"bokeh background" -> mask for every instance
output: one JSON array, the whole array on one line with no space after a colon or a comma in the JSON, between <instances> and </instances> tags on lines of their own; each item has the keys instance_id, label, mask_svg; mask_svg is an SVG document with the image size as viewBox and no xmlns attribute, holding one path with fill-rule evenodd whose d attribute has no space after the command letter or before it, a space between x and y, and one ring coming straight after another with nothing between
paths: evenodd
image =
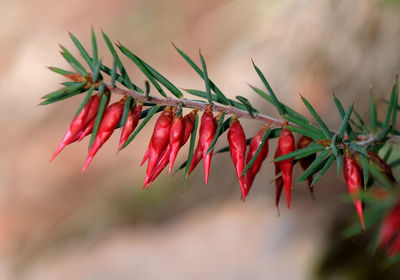
<instances>
[{"instance_id":1,"label":"bokeh background","mask_svg":"<svg viewBox=\"0 0 400 280\"><path fill-rule=\"evenodd\" d=\"M295 185L292 196L292 208L288 211L282 202L280 217L274 205L273 167L271 154L264 165L246 202L240 202L240 190L228 154L214 155L210 182L205 186L202 168L197 168L185 188L181 187L182 173L170 177L164 174L146 191L141 190L146 167L138 167L153 128L150 124L130 146L116 156L119 132L101 149L85 174L80 173L87 151L87 142L71 145L50 164L49 160L67 128L81 97L45 107L37 106L41 96L56 89L62 78L47 70L46 66L69 68L58 52L59 42L78 55L67 35L69 30L89 47L91 25L100 34L101 28L115 41L119 40L181 88L203 88L203 82L173 49L170 40L196 59L200 48L208 63L209 75L228 96L244 95L263 112L276 116L275 110L252 92L246 83L262 87L252 67L250 58L254 59L266 75L281 100L307 115L300 101L299 93L307 97L333 129L339 125L339 118L332 103L332 91L348 106L354 101L356 110L363 116L367 116L367 98L371 84L378 100L388 95L393 81L400 68L400 6L398 1L380 0L251 0L207 0L199 1L177 0L54 1L48 0L1 0L0 8L0 279L330 279L386 279L393 279L395 271L383 273L363 250L353 251L354 246L363 248L363 240L355 238L342 244L338 234L354 215L353 205L341 203L341 195L347 190L334 169L315 186L316 201L312 201L305 184ZM143 85L145 79L130 62L125 60L128 71L136 84ZM252 135L261 127L262 123L243 121L247 135ZM101 58L106 63L111 63L111 56L101 42ZM180 152L178 163L185 159L186 153ZM276 141L270 141L270 151L275 149ZM223 136L217 147L227 144Z\"/></svg>"}]
</instances>

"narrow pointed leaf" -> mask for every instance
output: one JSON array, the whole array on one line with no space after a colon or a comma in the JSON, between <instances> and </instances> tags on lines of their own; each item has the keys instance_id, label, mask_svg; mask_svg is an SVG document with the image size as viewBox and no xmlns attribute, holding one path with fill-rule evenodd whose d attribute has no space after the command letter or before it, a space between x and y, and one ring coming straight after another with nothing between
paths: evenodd
<instances>
[{"instance_id":1,"label":"narrow pointed leaf","mask_svg":"<svg viewBox=\"0 0 400 280\"><path fill-rule=\"evenodd\" d=\"M335 96L334 97L334 102L337 108L339 113L342 120L344 119L346 114L345 113L344 109L339 99ZM355 139L355 136L350 125L347 125L346 128L346 130L350 138L351 139Z\"/></svg>"},{"instance_id":2,"label":"narrow pointed leaf","mask_svg":"<svg viewBox=\"0 0 400 280\"><path fill-rule=\"evenodd\" d=\"M141 112L140 119L146 118L149 114L153 114L153 108L155 107L152 107L147 109ZM159 112L163 111L165 107L163 106L157 106L157 108L155 112L154 113L154 114ZM153 104L151 105L153 106Z\"/></svg>"},{"instance_id":3,"label":"narrow pointed leaf","mask_svg":"<svg viewBox=\"0 0 400 280\"><path fill-rule=\"evenodd\" d=\"M284 108L288 115L301 119L305 122L309 123L308 119L297 112L291 108L285 105L278 101L281 107L282 106ZM274 99L265 92L262 90L258 88L251 85L249 85L253 90L263 98L273 105L275 104L274 101ZM284 115L283 117L285 117Z\"/></svg>"},{"instance_id":4,"label":"narrow pointed leaf","mask_svg":"<svg viewBox=\"0 0 400 280\"><path fill-rule=\"evenodd\" d=\"M217 98L215 101L227 105L233 104L231 102L214 83L209 78L209 82L210 88L216 94ZM189 56L173 44L173 45L176 50L188 63L197 73L201 78L205 78L203 72Z\"/></svg>"},{"instance_id":5,"label":"narrow pointed leaf","mask_svg":"<svg viewBox=\"0 0 400 280\"><path fill-rule=\"evenodd\" d=\"M117 73L117 68L116 70L117 65L117 61L115 57L113 59L113 65L111 75L111 87L114 88L115 86L116 79Z\"/></svg>"},{"instance_id":6,"label":"narrow pointed leaf","mask_svg":"<svg viewBox=\"0 0 400 280\"><path fill-rule=\"evenodd\" d=\"M325 149L327 150L322 151L310 165L305 171L297 180L297 182L301 182L301 181L305 180L320 170L322 169L325 164L325 160L326 162L328 160L327 157L330 153L331 150L329 149Z\"/></svg>"},{"instance_id":7,"label":"narrow pointed leaf","mask_svg":"<svg viewBox=\"0 0 400 280\"><path fill-rule=\"evenodd\" d=\"M182 92L174 85L162 75L148 64L139 58L138 58L158 82L159 82L175 96L178 98L182 98L183 96Z\"/></svg>"},{"instance_id":8,"label":"narrow pointed leaf","mask_svg":"<svg viewBox=\"0 0 400 280\"><path fill-rule=\"evenodd\" d=\"M42 97L42 98L47 99L52 99L60 97L73 93L78 92L76 91L80 92L81 88L82 90L86 84L86 82L80 82L82 83L76 82L72 82L70 85L58 90L48 94Z\"/></svg>"},{"instance_id":9,"label":"narrow pointed leaf","mask_svg":"<svg viewBox=\"0 0 400 280\"><path fill-rule=\"evenodd\" d=\"M340 127L339 129L339 133L338 134L340 138L343 138L345 131L347 127L351 127L349 125L349 120L353 110L353 104L348 110L344 116Z\"/></svg>"},{"instance_id":10,"label":"narrow pointed leaf","mask_svg":"<svg viewBox=\"0 0 400 280\"><path fill-rule=\"evenodd\" d=\"M369 129L366 125L364 121L361 117L359 113L355 110L354 109L354 113L357 119L360 124L360 128L361 127L363 132L366 133L370 133Z\"/></svg>"},{"instance_id":11,"label":"narrow pointed leaf","mask_svg":"<svg viewBox=\"0 0 400 280\"><path fill-rule=\"evenodd\" d=\"M340 152L340 150L337 156L336 155L337 171L337 176L339 176L342 171L343 163L343 156Z\"/></svg>"},{"instance_id":12,"label":"narrow pointed leaf","mask_svg":"<svg viewBox=\"0 0 400 280\"><path fill-rule=\"evenodd\" d=\"M370 114L370 126L372 131L375 132L376 132L377 126L377 113L376 108L373 97L372 93L371 92L369 96Z\"/></svg>"},{"instance_id":13,"label":"narrow pointed leaf","mask_svg":"<svg viewBox=\"0 0 400 280\"><path fill-rule=\"evenodd\" d=\"M325 135L318 133L315 132L311 130L302 128L289 125L287 125L286 128L287 129L293 132L298 133L298 134L307 136L315 140L321 140L325 139Z\"/></svg>"},{"instance_id":14,"label":"narrow pointed leaf","mask_svg":"<svg viewBox=\"0 0 400 280\"><path fill-rule=\"evenodd\" d=\"M89 67L92 69L93 65L92 64L92 60L87 52L83 46L77 38L71 33L69 33L71 39L79 51L81 55L84 59Z\"/></svg>"},{"instance_id":15,"label":"narrow pointed leaf","mask_svg":"<svg viewBox=\"0 0 400 280\"><path fill-rule=\"evenodd\" d=\"M125 101L123 114L121 120L119 124L119 127L123 127L125 124L127 120L129 112L131 108L132 104L132 97L130 96L129 95Z\"/></svg>"},{"instance_id":16,"label":"narrow pointed leaf","mask_svg":"<svg viewBox=\"0 0 400 280\"><path fill-rule=\"evenodd\" d=\"M246 109L252 118L256 117L254 115L255 110L251 104L248 99L242 96L236 96L236 99L240 101L246 108Z\"/></svg>"},{"instance_id":17,"label":"narrow pointed leaf","mask_svg":"<svg viewBox=\"0 0 400 280\"><path fill-rule=\"evenodd\" d=\"M307 108L318 124L324 133L324 134L327 138L331 138L332 136L332 134L326 125L322 120L321 118L309 102L303 97L301 97L303 102Z\"/></svg>"},{"instance_id":18,"label":"narrow pointed leaf","mask_svg":"<svg viewBox=\"0 0 400 280\"><path fill-rule=\"evenodd\" d=\"M119 49L130 59L136 64L136 65L143 73L149 80L157 90L163 97L167 97L167 96L161 87L150 72L148 70L138 57L132 53L132 52L122 45L118 45Z\"/></svg>"},{"instance_id":19,"label":"narrow pointed leaf","mask_svg":"<svg viewBox=\"0 0 400 280\"><path fill-rule=\"evenodd\" d=\"M206 153L207 154L209 154L213 149L218 139L222 133L221 132L222 127L223 127L225 115L226 115L225 112L223 112L219 120L218 124L217 129L210 145Z\"/></svg>"},{"instance_id":20,"label":"narrow pointed leaf","mask_svg":"<svg viewBox=\"0 0 400 280\"><path fill-rule=\"evenodd\" d=\"M83 76L87 76L88 74L88 73L85 69L79 62L66 48L61 45L60 46L62 50L61 54L68 63L77 71Z\"/></svg>"},{"instance_id":21,"label":"narrow pointed leaf","mask_svg":"<svg viewBox=\"0 0 400 280\"><path fill-rule=\"evenodd\" d=\"M123 82L119 81L120 82L126 86L127 88L136 90L142 93L143 91L131 82L131 80L128 75L112 43L108 36L103 32L102 31L103 38L107 45L113 57L116 62L117 67L119 68L121 72L121 76L120 77L122 81Z\"/></svg>"},{"instance_id":22,"label":"narrow pointed leaf","mask_svg":"<svg viewBox=\"0 0 400 280\"><path fill-rule=\"evenodd\" d=\"M56 73L63 75L71 75L75 73L71 71L70 71L55 67L48 67L48 69Z\"/></svg>"},{"instance_id":23,"label":"narrow pointed leaf","mask_svg":"<svg viewBox=\"0 0 400 280\"><path fill-rule=\"evenodd\" d=\"M308 121L303 121L305 120L296 117L292 115L284 115L283 118L303 128L304 129L312 131L314 133L319 135L323 138L325 138L325 136L322 131L315 127L311 125Z\"/></svg>"},{"instance_id":24,"label":"narrow pointed leaf","mask_svg":"<svg viewBox=\"0 0 400 280\"><path fill-rule=\"evenodd\" d=\"M83 92L84 91L75 91L77 92L67 93L66 94L56 97L47 99L41 102L39 105L47 105L64 100L70 98Z\"/></svg>"},{"instance_id":25,"label":"narrow pointed leaf","mask_svg":"<svg viewBox=\"0 0 400 280\"><path fill-rule=\"evenodd\" d=\"M335 156L332 154L331 154L328 159L325 163L318 175L314 178L311 184L313 186L318 182L327 171L335 160Z\"/></svg>"},{"instance_id":26,"label":"narrow pointed leaf","mask_svg":"<svg viewBox=\"0 0 400 280\"><path fill-rule=\"evenodd\" d=\"M92 69L94 70L98 65L99 61L98 54L98 50L97 41L94 29L92 27L91 31L92 47L93 58L92 61Z\"/></svg>"},{"instance_id":27,"label":"narrow pointed leaf","mask_svg":"<svg viewBox=\"0 0 400 280\"><path fill-rule=\"evenodd\" d=\"M79 115L82 110L86 105L90 98L94 90L94 86L92 86L88 91L85 97L82 101L82 102L79 107L75 115L75 117Z\"/></svg>"},{"instance_id":28,"label":"narrow pointed leaf","mask_svg":"<svg viewBox=\"0 0 400 280\"><path fill-rule=\"evenodd\" d=\"M275 94L264 75L259 68L255 65L254 61L252 61L253 66L262 82L267 89L272 99L273 103L277 109L280 115L284 115L288 113L278 100Z\"/></svg>"},{"instance_id":29,"label":"narrow pointed leaf","mask_svg":"<svg viewBox=\"0 0 400 280\"><path fill-rule=\"evenodd\" d=\"M398 97L399 89L398 76L396 76L395 90L394 95L393 116L392 114L392 128L395 129L396 127L397 120L398 102Z\"/></svg>"},{"instance_id":30,"label":"narrow pointed leaf","mask_svg":"<svg viewBox=\"0 0 400 280\"><path fill-rule=\"evenodd\" d=\"M361 154L360 153L359 157L363 172L363 178L364 188L366 188L369 176L369 167L368 158Z\"/></svg>"},{"instance_id":31,"label":"narrow pointed leaf","mask_svg":"<svg viewBox=\"0 0 400 280\"><path fill-rule=\"evenodd\" d=\"M312 143L307 146L307 147L299 149L284 155L278 157L273 160L276 162L277 162L289 159L300 159L326 149L325 147L316 143Z\"/></svg>"},{"instance_id":32,"label":"narrow pointed leaf","mask_svg":"<svg viewBox=\"0 0 400 280\"><path fill-rule=\"evenodd\" d=\"M201 63L203 71L203 79L205 83L206 90L206 94L209 104L211 104L213 103L212 94L211 96L210 82L208 76L206 64L204 58L201 53L202 52L199 52Z\"/></svg>"},{"instance_id":33,"label":"narrow pointed leaf","mask_svg":"<svg viewBox=\"0 0 400 280\"><path fill-rule=\"evenodd\" d=\"M247 171L251 168L258 156L262 149L270 134L271 130L269 127L264 133L262 138L259 144L255 153L251 159L245 167L241 174L241 176L242 176L247 173Z\"/></svg>"},{"instance_id":34,"label":"narrow pointed leaf","mask_svg":"<svg viewBox=\"0 0 400 280\"><path fill-rule=\"evenodd\" d=\"M363 147L355 143L352 142L348 144L349 149L357 152L362 154L363 155L368 157L368 155Z\"/></svg>"},{"instance_id":35,"label":"narrow pointed leaf","mask_svg":"<svg viewBox=\"0 0 400 280\"><path fill-rule=\"evenodd\" d=\"M186 167L183 183L183 187L185 185L188 177L192 160L195 146L195 142L196 138L198 123L198 115L197 113L195 117L194 126L191 135L190 139L190 143L187 162Z\"/></svg>"},{"instance_id":36,"label":"narrow pointed leaf","mask_svg":"<svg viewBox=\"0 0 400 280\"><path fill-rule=\"evenodd\" d=\"M192 89L183 89L187 92L192 95L204 98L207 98L207 96L206 92L200 90ZM229 99L230 104L236 108L243 110L246 110L246 107L241 103L234 100ZM218 101L218 97L216 95L212 95L213 102L214 101ZM256 112L259 112L257 109Z\"/></svg>"},{"instance_id":37,"label":"narrow pointed leaf","mask_svg":"<svg viewBox=\"0 0 400 280\"><path fill-rule=\"evenodd\" d=\"M389 159L393 151L393 145L389 145L389 147L386 152L383 158L384 161L387 162L388 162Z\"/></svg>"},{"instance_id":38,"label":"narrow pointed leaf","mask_svg":"<svg viewBox=\"0 0 400 280\"><path fill-rule=\"evenodd\" d=\"M130 136L120 150L124 149L138 134L144 127L149 121L153 116L153 115L157 113L161 106L159 105L154 105L156 106L152 107L144 119L138 126L135 130Z\"/></svg>"},{"instance_id":39,"label":"narrow pointed leaf","mask_svg":"<svg viewBox=\"0 0 400 280\"><path fill-rule=\"evenodd\" d=\"M391 118L392 117L392 113L395 106L395 102L397 91L397 81L393 87L387 110L384 122L382 128L384 129L389 127Z\"/></svg>"},{"instance_id":40,"label":"narrow pointed leaf","mask_svg":"<svg viewBox=\"0 0 400 280\"><path fill-rule=\"evenodd\" d=\"M89 149L90 149L97 135L98 129L102 119L107 103L109 96L108 98L107 94L102 94L100 104L97 113L93 129L90 140L89 145ZM102 90L99 90L100 93L102 93Z\"/></svg>"},{"instance_id":41,"label":"narrow pointed leaf","mask_svg":"<svg viewBox=\"0 0 400 280\"><path fill-rule=\"evenodd\" d=\"M400 158L396 160L395 160L388 165L392 168L394 168L400 166Z\"/></svg>"}]
</instances>

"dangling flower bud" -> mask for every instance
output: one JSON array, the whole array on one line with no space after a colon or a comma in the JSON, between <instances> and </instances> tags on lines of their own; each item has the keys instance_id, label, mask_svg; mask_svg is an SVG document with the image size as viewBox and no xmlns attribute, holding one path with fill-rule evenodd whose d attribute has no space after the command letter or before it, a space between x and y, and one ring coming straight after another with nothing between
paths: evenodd
<instances>
[{"instance_id":1,"label":"dangling flower bud","mask_svg":"<svg viewBox=\"0 0 400 280\"><path fill-rule=\"evenodd\" d=\"M99 126L97 134L91 147L90 148L87 159L82 170L83 173L87 169L94 156L97 152L102 146L110 137L121 120L124 108L124 103L126 99L125 97L119 101L107 107L105 111Z\"/></svg>"},{"instance_id":2,"label":"dangling flower bud","mask_svg":"<svg viewBox=\"0 0 400 280\"><path fill-rule=\"evenodd\" d=\"M134 107L129 110L128 116L124 126L122 130L120 140L119 147L118 149L120 150L127 140L128 138L135 129L137 126L140 119L140 117L143 105L141 102L134 104Z\"/></svg>"},{"instance_id":3,"label":"dangling flower bud","mask_svg":"<svg viewBox=\"0 0 400 280\"><path fill-rule=\"evenodd\" d=\"M316 154L313 154L300 159L299 158L299 162L303 170L306 170L316 158ZM309 137L302 135L304 136L301 136L297 143L297 148L298 150L306 147L311 143L313 142L313 139ZM314 199L313 191L314 192L313 186L311 185L313 180L313 176L310 176L308 179L308 187L311 195Z\"/></svg>"},{"instance_id":4,"label":"dangling flower bud","mask_svg":"<svg viewBox=\"0 0 400 280\"><path fill-rule=\"evenodd\" d=\"M261 150L253 164L250 168L245 175L245 196L247 196L249 192L255 178L268 154L268 138L264 144ZM246 160L246 164L248 164L256 152L258 148L263 137L264 133L268 126L266 125L252 138L249 146L249 150L247 154Z\"/></svg>"},{"instance_id":5,"label":"dangling flower bud","mask_svg":"<svg viewBox=\"0 0 400 280\"><path fill-rule=\"evenodd\" d=\"M275 172L275 191L276 189L275 203L278 210L279 210L279 203L280 199L284 184L281 173L279 162L274 162ZM278 150L276 150L274 157L274 159L280 156Z\"/></svg>"},{"instance_id":6,"label":"dangling flower bud","mask_svg":"<svg viewBox=\"0 0 400 280\"><path fill-rule=\"evenodd\" d=\"M159 117L156 122L150 142L148 148L148 150L145 155L144 162L148 156L148 164L145 178L144 189L150 179L151 175L153 171L157 165L161 154L167 146L169 141L169 133L171 125L172 112L170 107L166 107Z\"/></svg>"},{"instance_id":7,"label":"dangling flower bud","mask_svg":"<svg viewBox=\"0 0 400 280\"><path fill-rule=\"evenodd\" d=\"M287 201L287 206L289 210L290 207L291 190L292 184L292 177L293 163L293 159L288 159L279 162L279 166L282 174L282 178L284 183L286 197ZM287 130L284 125L282 129L278 143L277 153L282 156L291 152L295 151L295 142L294 137L291 131Z\"/></svg>"},{"instance_id":8,"label":"dangling flower bud","mask_svg":"<svg viewBox=\"0 0 400 280\"><path fill-rule=\"evenodd\" d=\"M86 105L82 109L81 111L72 121L69 128L62 141L55 152L50 160L51 161L62 151L65 146L70 144L78 140L81 133L83 132L90 122L93 115L96 116L100 101L100 97L96 94L96 95L91 96Z\"/></svg>"},{"instance_id":9,"label":"dangling flower bud","mask_svg":"<svg viewBox=\"0 0 400 280\"><path fill-rule=\"evenodd\" d=\"M236 172L240 184L242 195L242 199L244 200L247 194L245 189L244 180L244 176L240 176L244 169L244 165L246 149L246 138L242 127L240 123L235 116L232 121L227 135L229 146L230 153Z\"/></svg>"},{"instance_id":10,"label":"dangling flower bud","mask_svg":"<svg viewBox=\"0 0 400 280\"><path fill-rule=\"evenodd\" d=\"M353 202L355 206L363 229L365 229L363 214L363 208L361 199L356 197L362 188L362 182L361 173L359 168L355 160L351 156L350 152L346 149L343 167L343 173L346 184L349 192L352 197Z\"/></svg>"},{"instance_id":11,"label":"dangling flower bud","mask_svg":"<svg viewBox=\"0 0 400 280\"><path fill-rule=\"evenodd\" d=\"M183 143L184 132L185 130L183 118L184 117L175 115L172 122L171 128L169 134L169 144L170 148L169 159L169 173L171 173L177 154Z\"/></svg>"},{"instance_id":12,"label":"dangling flower bud","mask_svg":"<svg viewBox=\"0 0 400 280\"><path fill-rule=\"evenodd\" d=\"M397 202L393 209L389 211L389 212L384 219L381 226L379 237L379 245L382 249L386 250L390 256L393 256L399 252L400 252L400 202Z\"/></svg>"}]
</instances>

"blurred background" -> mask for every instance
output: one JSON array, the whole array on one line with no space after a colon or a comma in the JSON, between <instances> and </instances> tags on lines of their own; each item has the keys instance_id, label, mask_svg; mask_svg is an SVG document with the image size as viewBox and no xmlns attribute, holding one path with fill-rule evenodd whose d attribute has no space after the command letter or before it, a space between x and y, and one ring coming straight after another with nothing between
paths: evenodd
<instances>
[{"instance_id":1,"label":"blurred background","mask_svg":"<svg viewBox=\"0 0 400 280\"><path fill-rule=\"evenodd\" d=\"M262 87L251 64L251 57L260 66L280 99L297 110L307 114L301 104L299 94L306 96L322 115L331 128L339 127L339 119L332 101L332 91L348 106L354 101L356 110L367 118L367 98L371 84L378 99L388 96L396 74L400 68L400 2L392 0L295 0L207 0L199 1L171 0L165 1L147 0L81 1L1 0L0 5L0 134L0 279L356 279L393 279L399 276L397 268L383 270L365 250L364 239L356 237L343 243L339 233L346 226L355 221L353 205L342 203L341 195L346 191L343 181L337 178L335 168L315 186L316 201L312 200L305 184L297 184L292 191L292 206L289 212L281 202L280 217L274 204L273 167L271 163L276 141L270 141L270 153L245 203L240 201L240 189L228 153L214 155L209 185L204 184L202 166L196 169L184 190L181 185L182 172L170 177L163 173L149 190L141 191L146 167L139 167L152 129L151 124L122 152L115 156L120 133L115 134L99 152L85 174L80 173L87 153L87 141L69 146L50 164L49 160L64 134L81 99L77 97L49 106L36 106L44 94L55 90L64 79L47 70L46 65L70 69L58 52L59 42L78 56L68 35L70 30L89 48L91 25L99 33L102 28L113 41L120 41L180 87L203 89L203 82L173 49L170 40L196 60L200 47L208 64L209 75L227 96L245 95L259 110L276 117L275 110L250 90L247 83ZM125 60L129 75L138 84L143 86L144 78L130 62ZM243 121L247 137L253 135L263 124ZM111 65L111 56L101 42L102 61ZM179 154L177 167L185 159L187 148ZM222 137L216 148L226 146L226 139ZM296 177L301 171L296 167Z\"/></svg>"}]
</instances>

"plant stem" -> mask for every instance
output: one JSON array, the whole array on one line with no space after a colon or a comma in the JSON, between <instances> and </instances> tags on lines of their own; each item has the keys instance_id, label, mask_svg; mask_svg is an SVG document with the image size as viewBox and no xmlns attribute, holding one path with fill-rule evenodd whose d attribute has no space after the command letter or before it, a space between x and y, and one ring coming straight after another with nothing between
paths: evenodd
<instances>
[{"instance_id":1,"label":"plant stem","mask_svg":"<svg viewBox=\"0 0 400 280\"><path fill-rule=\"evenodd\" d=\"M142 94L134 90L125 89L118 86L113 87L107 83L103 83L106 88L111 92L127 96L132 96L133 99L146 103L150 103L159 105L177 107L181 103L183 107L197 109L203 111L210 105L207 103L183 98L181 99L169 97L167 98L148 96ZM254 117L251 117L248 112L234 107L212 103L212 111L219 112L224 112L228 114L234 115L240 118L255 119L262 121L272 126L282 127L285 121L281 120L259 113L254 113ZM377 141L377 135L357 135L358 145L367 146L372 144ZM396 144L400 144L400 136L391 136L386 141ZM332 133L337 134L337 131L331 130ZM288 123L293 126L297 126L296 124Z\"/></svg>"}]
</instances>

